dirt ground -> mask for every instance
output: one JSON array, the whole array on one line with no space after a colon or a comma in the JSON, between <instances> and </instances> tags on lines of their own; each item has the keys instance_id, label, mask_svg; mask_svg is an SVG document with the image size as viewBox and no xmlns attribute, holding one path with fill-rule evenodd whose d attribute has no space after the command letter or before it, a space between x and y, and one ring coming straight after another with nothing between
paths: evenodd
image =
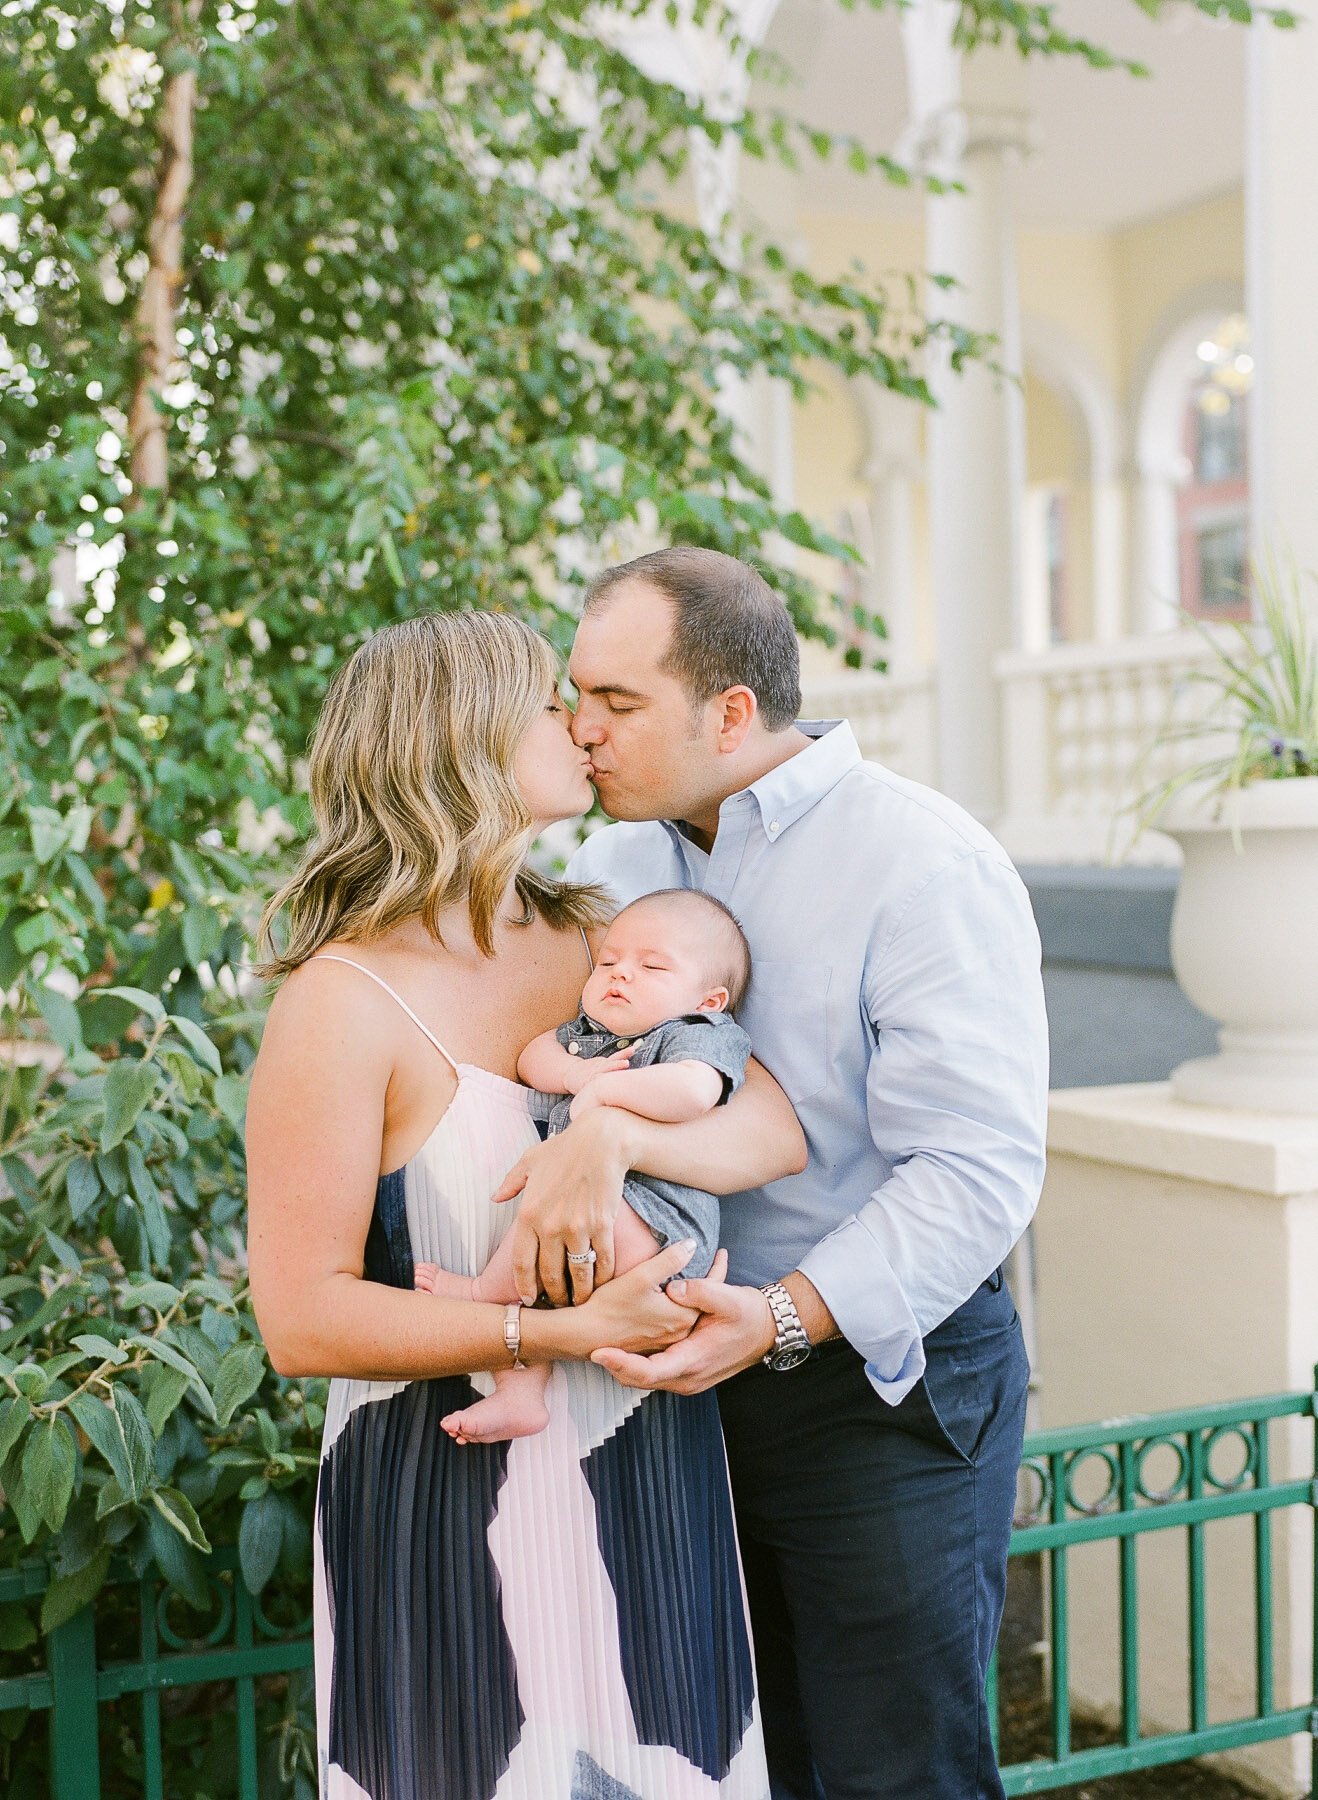
<instances>
[{"instance_id":1,"label":"dirt ground","mask_svg":"<svg viewBox=\"0 0 1318 1800\"><path fill-rule=\"evenodd\" d=\"M1043 1665L1036 1647L1042 1635L1042 1581L1038 1558L1015 1557L1011 1561L1007 1608L1000 1641L1001 1761L1004 1765L1051 1755L1050 1708L1044 1688ZM1201 1761L1087 1782L1057 1792L1070 1795L1072 1800L1255 1800L1256 1790L1242 1786ZM1073 1743L1079 1748L1112 1741L1111 1728L1079 1711L1073 1714Z\"/></svg>"}]
</instances>

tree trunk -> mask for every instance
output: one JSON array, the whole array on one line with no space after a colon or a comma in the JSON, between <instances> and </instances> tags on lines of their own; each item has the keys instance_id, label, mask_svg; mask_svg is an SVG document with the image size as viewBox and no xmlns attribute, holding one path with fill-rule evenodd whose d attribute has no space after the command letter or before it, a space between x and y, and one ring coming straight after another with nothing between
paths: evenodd
<instances>
[{"instance_id":1,"label":"tree trunk","mask_svg":"<svg viewBox=\"0 0 1318 1800\"><path fill-rule=\"evenodd\" d=\"M136 316L136 328L141 354L139 377L131 405L128 423L133 504L145 490L164 490L168 484L167 424L156 402L176 355L176 294L182 278L183 219L192 177L193 130L197 88L197 70L190 66L168 77L161 100L160 123L161 149L154 206L147 239L149 263ZM187 17L191 23L196 10L189 7Z\"/></svg>"}]
</instances>

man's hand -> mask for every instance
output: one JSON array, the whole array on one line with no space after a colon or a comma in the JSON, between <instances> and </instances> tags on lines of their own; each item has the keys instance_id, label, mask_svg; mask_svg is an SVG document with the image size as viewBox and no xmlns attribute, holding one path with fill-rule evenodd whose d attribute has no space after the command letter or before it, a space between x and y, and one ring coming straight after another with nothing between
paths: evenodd
<instances>
[{"instance_id":1,"label":"man's hand","mask_svg":"<svg viewBox=\"0 0 1318 1800\"><path fill-rule=\"evenodd\" d=\"M650 1355L635 1355L614 1347L595 1351L590 1359L606 1368L625 1386L646 1389L662 1388L684 1394L697 1394L752 1365L771 1349L776 1339L776 1326L766 1298L757 1288L726 1285L727 1252L720 1250L707 1278L671 1281L667 1290L671 1298L701 1314L689 1336L672 1348Z\"/></svg>"},{"instance_id":2,"label":"man's hand","mask_svg":"<svg viewBox=\"0 0 1318 1800\"><path fill-rule=\"evenodd\" d=\"M523 1196L513 1231L513 1261L518 1293L530 1305L542 1290L557 1307L586 1300L597 1282L607 1282L613 1275L613 1227L630 1163L627 1136L629 1115L622 1109L602 1106L521 1157L492 1196L496 1203ZM568 1263L566 1254L594 1248L596 1263Z\"/></svg>"}]
</instances>

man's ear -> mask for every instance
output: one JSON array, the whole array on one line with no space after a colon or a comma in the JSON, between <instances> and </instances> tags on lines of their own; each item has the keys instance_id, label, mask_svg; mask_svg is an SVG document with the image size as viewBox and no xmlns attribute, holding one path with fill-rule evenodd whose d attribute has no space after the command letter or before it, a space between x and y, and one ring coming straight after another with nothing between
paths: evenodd
<instances>
[{"instance_id":1,"label":"man's ear","mask_svg":"<svg viewBox=\"0 0 1318 1800\"><path fill-rule=\"evenodd\" d=\"M730 755L740 749L756 715L758 703L753 691L745 687L734 687L724 692L719 698L720 715L718 733L718 751Z\"/></svg>"},{"instance_id":2,"label":"man's ear","mask_svg":"<svg viewBox=\"0 0 1318 1800\"><path fill-rule=\"evenodd\" d=\"M718 986L710 990L702 1000L698 1010L721 1012L727 1010L730 998L730 992L726 986Z\"/></svg>"}]
</instances>

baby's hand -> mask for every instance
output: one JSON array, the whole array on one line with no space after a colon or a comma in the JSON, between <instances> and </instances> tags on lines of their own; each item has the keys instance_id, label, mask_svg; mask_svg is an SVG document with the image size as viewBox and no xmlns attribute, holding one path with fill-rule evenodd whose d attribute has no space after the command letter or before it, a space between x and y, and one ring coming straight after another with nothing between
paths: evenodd
<instances>
[{"instance_id":1,"label":"baby's hand","mask_svg":"<svg viewBox=\"0 0 1318 1800\"><path fill-rule=\"evenodd\" d=\"M577 1090L578 1094L601 1076L626 1070L636 1047L634 1043L616 1051L607 1057L599 1057L583 1060L581 1071L582 1078Z\"/></svg>"},{"instance_id":2,"label":"baby's hand","mask_svg":"<svg viewBox=\"0 0 1318 1800\"><path fill-rule=\"evenodd\" d=\"M577 1089L570 1108L570 1116L574 1119L578 1118L586 1111L608 1103L605 1097L605 1090L599 1083L599 1077L624 1072L628 1069L632 1047L613 1053L610 1057L592 1059L588 1065L590 1073Z\"/></svg>"}]
</instances>

